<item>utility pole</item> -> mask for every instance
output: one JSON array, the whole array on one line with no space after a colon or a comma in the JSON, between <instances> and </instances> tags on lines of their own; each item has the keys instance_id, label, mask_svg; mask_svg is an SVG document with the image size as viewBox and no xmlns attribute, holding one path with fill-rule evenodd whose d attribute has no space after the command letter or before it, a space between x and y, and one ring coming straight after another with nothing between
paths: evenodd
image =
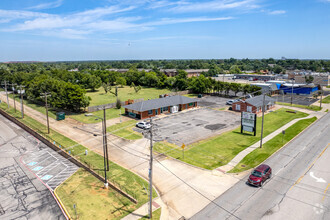
<instances>
[{"instance_id":1,"label":"utility pole","mask_svg":"<svg viewBox=\"0 0 330 220\"><path fill-rule=\"evenodd\" d=\"M48 110L47 97L51 97L50 93L44 92L46 93L41 93L42 96L40 96L45 98L45 105L46 111L47 121L48 135L50 132L49 125Z\"/></svg>"},{"instance_id":2,"label":"utility pole","mask_svg":"<svg viewBox=\"0 0 330 220\"><path fill-rule=\"evenodd\" d=\"M24 118L24 114L23 99L23 92L22 88L26 87L21 85L20 84L20 88L21 102L21 109L22 119Z\"/></svg>"},{"instance_id":3,"label":"utility pole","mask_svg":"<svg viewBox=\"0 0 330 220\"><path fill-rule=\"evenodd\" d=\"M265 105L265 99L266 93L264 93L263 96L262 112L262 122L261 133L260 148L262 148L263 131L264 119Z\"/></svg>"},{"instance_id":4,"label":"utility pole","mask_svg":"<svg viewBox=\"0 0 330 220\"><path fill-rule=\"evenodd\" d=\"M108 149L107 140L106 121L106 110L104 106L103 110L103 114L104 126L104 141L105 145L106 157L107 167L107 171L109 171L109 162Z\"/></svg>"},{"instance_id":5,"label":"utility pole","mask_svg":"<svg viewBox=\"0 0 330 220\"><path fill-rule=\"evenodd\" d=\"M321 96L320 103L320 111L322 107L322 93L323 95L322 85L320 85Z\"/></svg>"},{"instance_id":6,"label":"utility pole","mask_svg":"<svg viewBox=\"0 0 330 220\"><path fill-rule=\"evenodd\" d=\"M14 110L16 114L16 109L15 96L15 90L14 86L15 86L18 84L11 83L13 84L8 84L14 87L12 87L13 89L13 96L14 106Z\"/></svg>"},{"instance_id":7,"label":"utility pole","mask_svg":"<svg viewBox=\"0 0 330 220\"><path fill-rule=\"evenodd\" d=\"M151 124L150 131L150 152L149 175L149 219L152 219L152 173L153 157L153 141L152 130L153 126L152 122L152 118L150 118L150 126Z\"/></svg>"},{"instance_id":8,"label":"utility pole","mask_svg":"<svg viewBox=\"0 0 330 220\"><path fill-rule=\"evenodd\" d=\"M5 80L3 84L2 82L2 85L5 85L5 91L7 99L7 104L9 110L9 101L7 87L7 83L9 83L9 82Z\"/></svg>"}]
</instances>

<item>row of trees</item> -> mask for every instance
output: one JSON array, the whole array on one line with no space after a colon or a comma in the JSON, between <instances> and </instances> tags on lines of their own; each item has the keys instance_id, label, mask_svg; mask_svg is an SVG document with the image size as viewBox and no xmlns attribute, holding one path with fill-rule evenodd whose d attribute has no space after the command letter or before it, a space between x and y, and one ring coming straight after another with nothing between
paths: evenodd
<instances>
[{"instance_id":1,"label":"row of trees","mask_svg":"<svg viewBox=\"0 0 330 220\"><path fill-rule=\"evenodd\" d=\"M234 96L237 96L237 93L241 92L245 95L250 94L248 93L253 93L256 95L261 94L260 89L261 91L261 88L256 86L252 86L248 84L243 85L238 83L233 83L217 81L211 78L207 78L203 75L200 76L191 78L190 82L189 83L189 89L193 91L195 93L215 93L219 95L224 95L228 96L230 91L234 92Z\"/></svg>"},{"instance_id":2,"label":"row of trees","mask_svg":"<svg viewBox=\"0 0 330 220\"><path fill-rule=\"evenodd\" d=\"M198 60L141 60L119 61L85 61L69 62L29 63L16 63L0 64L0 68L7 68L14 71L21 72L32 72L44 70L45 71L56 69L70 70L76 68L80 71L89 70L103 70L115 68L120 69L138 68L147 69L211 69L217 67L224 71L230 71L235 64L241 71L253 71L258 72L261 70L266 70L278 72L281 70L292 70L296 69L303 70L301 69L322 72L330 72L330 60L311 60L285 59L277 60L272 58L266 59L237 59L231 58L229 59L220 59Z\"/></svg>"}]
</instances>

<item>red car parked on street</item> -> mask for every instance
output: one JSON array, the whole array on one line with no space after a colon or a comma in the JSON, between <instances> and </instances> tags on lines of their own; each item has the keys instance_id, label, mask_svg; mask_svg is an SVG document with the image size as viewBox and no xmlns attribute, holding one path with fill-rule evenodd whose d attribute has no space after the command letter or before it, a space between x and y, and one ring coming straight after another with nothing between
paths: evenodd
<instances>
[{"instance_id":1,"label":"red car parked on street","mask_svg":"<svg viewBox=\"0 0 330 220\"><path fill-rule=\"evenodd\" d=\"M260 186L261 187L266 180L270 178L271 178L272 173L272 169L267 165L265 164L261 164L252 172L248 179L247 183L251 185L258 186Z\"/></svg>"}]
</instances>

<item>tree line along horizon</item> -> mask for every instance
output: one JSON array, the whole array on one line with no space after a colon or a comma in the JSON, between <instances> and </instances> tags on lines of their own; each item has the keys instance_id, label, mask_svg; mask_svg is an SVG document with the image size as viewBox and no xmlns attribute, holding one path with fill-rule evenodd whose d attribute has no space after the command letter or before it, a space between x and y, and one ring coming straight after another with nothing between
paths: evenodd
<instances>
[{"instance_id":1,"label":"tree line along horizon","mask_svg":"<svg viewBox=\"0 0 330 220\"><path fill-rule=\"evenodd\" d=\"M146 87L180 91L189 89L194 93L214 93L228 95L230 91L234 92L236 97L237 92L243 92L243 94L252 93L261 89L259 87L234 83L230 83L217 81L209 77L227 72L234 73L239 73L243 70L251 70L255 71L266 70L282 73L287 69L294 69L300 67L306 70L319 71L330 70L330 61L321 60L317 61L313 60L309 61L305 60L276 60L272 59L260 60L237 60L232 58L227 60L163 60L155 61L151 60L147 61L110 61L88 62L63 62L41 63L4 63L0 64L0 72L1 82L6 81L18 85L24 85L26 91L25 98L35 102L42 102L40 94L46 92L51 94L49 101L52 107L63 109L74 112L79 112L89 106L91 99L86 93L88 89L94 91L102 86L105 92L111 91L112 86L117 86L122 87L126 85L134 88L136 93L140 90L141 86ZM194 77L188 78L186 72L182 69L210 69L206 72L204 72L198 77ZM169 77L159 70L165 68L177 69L177 75L173 77ZM125 68L130 69L124 73L107 70L113 68ZM143 71L138 71L138 68L153 69L149 72ZM68 70L78 68L78 71L70 71Z\"/></svg>"}]
</instances>

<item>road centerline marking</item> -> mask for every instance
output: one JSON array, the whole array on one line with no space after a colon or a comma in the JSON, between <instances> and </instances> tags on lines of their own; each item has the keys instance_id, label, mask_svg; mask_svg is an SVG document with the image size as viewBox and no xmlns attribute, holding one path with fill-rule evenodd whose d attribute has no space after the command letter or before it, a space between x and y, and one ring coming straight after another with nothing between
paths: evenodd
<instances>
[{"instance_id":1,"label":"road centerline marking","mask_svg":"<svg viewBox=\"0 0 330 220\"><path fill-rule=\"evenodd\" d=\"M328 144L319 155L312 163L307 169L305 173L299 177L297 181L293 184L289 190L290 191L295 185L299 183L308 172L314 164L323 154L326 150L330 144L329 142Z\"/></svg>"}]
</instances>

